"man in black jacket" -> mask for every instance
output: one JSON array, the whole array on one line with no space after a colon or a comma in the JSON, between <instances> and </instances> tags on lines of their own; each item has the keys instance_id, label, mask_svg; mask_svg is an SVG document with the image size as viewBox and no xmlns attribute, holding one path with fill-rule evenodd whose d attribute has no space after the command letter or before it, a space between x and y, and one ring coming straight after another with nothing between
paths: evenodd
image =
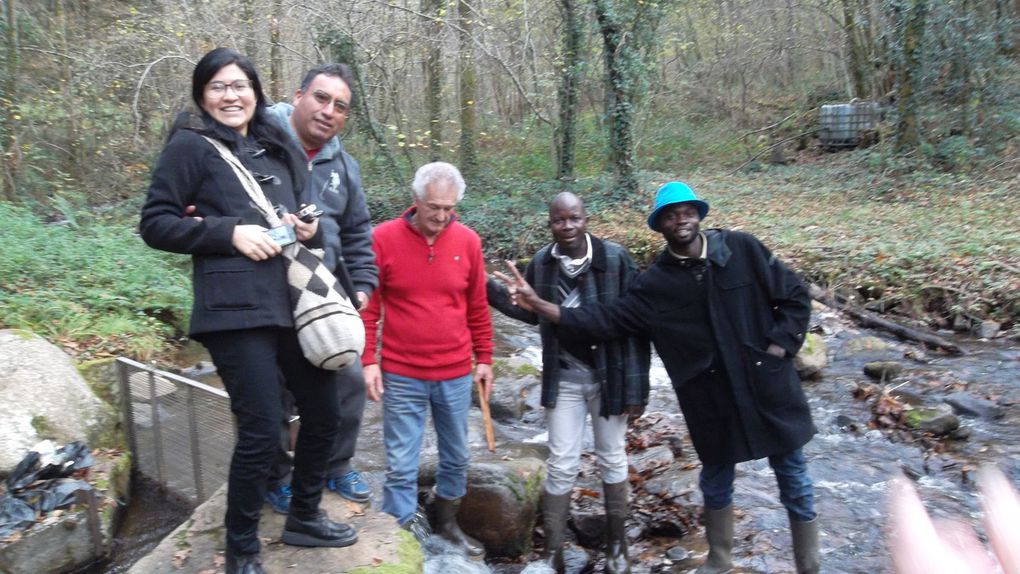
<instances>
[{"instance_id":1,"label":"man in black jacket","mask_svg":"<svg viewBox=\"0 0 1020 574\"><path fill-rule=\"evenodd\" d=\"M628 496L626 438L628 416L641 416L649 394L649 345L644 337L624 337L594 345L585 338L556 337L555 325L510 303L508 291L495 281L488 280L488 303L508 316L540 326L543 350L542 403L546 410L549 453L543 496L545 561L558 572L564 571L563 543L570 498L579 469L586 416L591 416L596 453L604 489L607 520L607 558L605 572L630 573L625 528ZM543 298L568 308L616 300L636 278L638 269L623 246L587 234L588 217L582 200L568 191L557 195L549 205L549 225L554 241L537 252L525 270L525 276Z\"/></svg>"},{"instance_id":2,"label":"man in black jacket","mask_svg":"<svg viewBox=\"0 0 1020 574\"><path fill-rule=\"evenodd\" d=\"M557 306L538 297L513 266L514 279L504 276L518 304L559 325L559 335L604 339L627 334L649 334L672 381L693 442L703 466L699 483L704 498L706 531L710 549L706 562L696 571L700 574L720 574L732 570L733 509L732 505L734 468L737 462L767 457L776 475L781 500L789 513L797 573L819 572L818 533L813 490L802 448L815 432L807 402L791 359L802 346L810 315L810 299L802 282L751 234L720 229L700 230L700 223L710 207L681 182L671 182L661 187L647 225L662 234L668 245L653 266L639 276L626 294L615 302L571 309Z\"/></svg>"}]
</instances>

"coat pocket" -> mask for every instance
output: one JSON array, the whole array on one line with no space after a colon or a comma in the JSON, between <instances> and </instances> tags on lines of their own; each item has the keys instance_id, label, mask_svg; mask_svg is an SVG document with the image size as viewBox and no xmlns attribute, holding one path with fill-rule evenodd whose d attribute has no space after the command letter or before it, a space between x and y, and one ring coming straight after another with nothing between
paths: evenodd
<instances>
[{"instance_id":1,"label":"coat pocket","mask_svg":"<svg viewBox=\"0 0 1020 574\"><path fill-rule=\"evenodd\" d=\"M791 359L777 357L752 345L744 343L747 368L751 379L751 385L758 407L766 411L784 407L798 400L799 394L797 387L800 383Z\"/></svg>"},{"instance_id":2,"label":"coat pocket","mask_svg":"<svg viewBox=\"0 0 1020 574\"><path fill-rule=\"evenodd\" d=\"M246 259L232 258L221 260L207 260L201 279L204 307L211 311L256 309L258 304L255 263Z\"/></svg>"}]
</instances>

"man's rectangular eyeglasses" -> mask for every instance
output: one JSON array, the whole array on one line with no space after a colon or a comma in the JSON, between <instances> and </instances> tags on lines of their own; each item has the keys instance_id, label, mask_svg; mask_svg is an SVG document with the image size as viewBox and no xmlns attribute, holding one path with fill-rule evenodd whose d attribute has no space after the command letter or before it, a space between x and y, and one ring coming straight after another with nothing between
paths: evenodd
<instances>
[{"instance_id":1,"label":"man's rectangular eyeglasses","mask_svg":"<svg viewBox=\"0 0 1020 574\"><path fill-rule=\"evenodd\" d=\"M331 101L332 97L323 91L315 90L312 95L319 104L320 106L325 105ZM336 112L340 114L346 114L349 109L349 104L339 99L333 100L333 106Z\"/></svg>"},{"instance_id":2,"label":"man's rectangular eyeglasses","mask_svg":"<svg viewBox=\"0 0 1020 574\"><path fill-rule=\"evenodd\" d=\"M216 95L224 95L228 87L234 91L234 93L239 95L248 93L252 88L252 81L245 79L239 79L228 83L220 81L215 81L207 83L207 90Z\"/></svg>"}]
</instances>

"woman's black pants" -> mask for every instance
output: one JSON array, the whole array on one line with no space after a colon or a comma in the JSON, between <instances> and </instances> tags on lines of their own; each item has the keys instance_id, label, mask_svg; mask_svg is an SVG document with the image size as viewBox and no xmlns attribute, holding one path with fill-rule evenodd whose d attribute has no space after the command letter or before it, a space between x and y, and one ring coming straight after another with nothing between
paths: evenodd
<instances>
[{"instance_id":1,"label":"woman's black pants","mask_svg":"<svg viewBox=\"0 0 1020 574\"><path fill-rule=\"evenodd\" d=\"M227 550L236 555L259 553L258 525L267 485L267 480L277 449L282 408L281 395L285 386L293 395L302 422L295 449L292 489L291 513L299 518L308 518L318 512L328 460L337 433L338 413L336 372L316 368L303 357L294 328L256 328L203 334L200 340L208 350L229 395L236 421L237 439L230 466L225 524L227 532Z\"/></svg>"}]
</instances>

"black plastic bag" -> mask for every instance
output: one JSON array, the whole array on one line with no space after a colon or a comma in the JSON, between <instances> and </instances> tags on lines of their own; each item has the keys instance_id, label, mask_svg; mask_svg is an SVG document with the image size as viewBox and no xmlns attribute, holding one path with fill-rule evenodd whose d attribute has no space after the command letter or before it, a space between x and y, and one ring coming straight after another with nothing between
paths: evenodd
<instances>
[{"instance_id":1,"label":"black plastic bag","mask_svg":"<svg viewBox=\"0 0 1020 574\"><path fill-rule=\"evenodd\" d=\"M23 530L35 524L36 512L26 503L8 494L0 497L0 540L17 531Z\"/></svg>"},{"instance_id":2,"label":"black plastic bag","mask_svg":"<svg viewBox=\"0 0 1020 574\"><path fill-rule=\"evenodd\" d=\"M12 492L23 489L37 480L51 479L68 477L78 470L92 466L94 461L86 444L80 441L74 441L55 450L51 456L44 457L36 450L29 451L11 473L7 480L8 491Z\"/></svg>"},{"instance_id":3,"label":"black plastic bag","mask_svg":"<svg viewBox=\"0 0 1020 574\"><path fill-rule=\"evenodd\" d=\"M81 480L69 479L59 479L43 483L40 487L16 493L15 496L35 510L44 514L56 509L67 508L76 502L75 494L79 491L87 491L92 489L91 485Z\"/></svg>"},{"instance_id":4,"label":"black plastic bag","mask_svg":"<svg viewBox=\"0 0 1020 574\"><path fill-rule=\"evenodd\" d=\"M9 492L21 489L35 481L41 469L40 460L40 454L35 451L29 451L26 455L15 468L8 477L6 482Z\"/></svg>"}]
</instances>

